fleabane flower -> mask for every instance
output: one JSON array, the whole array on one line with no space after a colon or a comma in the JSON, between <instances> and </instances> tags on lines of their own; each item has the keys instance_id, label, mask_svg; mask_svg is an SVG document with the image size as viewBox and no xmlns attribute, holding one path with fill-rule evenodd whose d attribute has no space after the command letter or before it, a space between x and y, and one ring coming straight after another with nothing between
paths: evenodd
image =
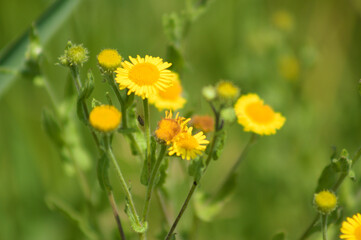
<instances>
[{"instance_id":1,"label":"fleabane flower","mask_svg":"<svg viewBox=\"0 0 361 240\"><path fill-rule=\"evenodd\" d=\"M113 49L105 49L101 51L97 57L98 63L100 67L103 71L107 71L112 72L116 70L121 64L121 57L117 50Z\"/></svg>"},{"instance_id":2,"label":"fleabane flower","mask_svg":"<svg viewBox=\"0 0 361 240\"><path fill-rule=\"evenodd\" d=\"M240 90L240 89L231 82L222 80L222 81L219 82L216 87L217 95L222 99L231 100L235 99L239 96Z\"/></svg>"},{"instance_id":3,"label":"fleabane flower","mask_svg":"<svg viewBox=\"0 0 361 240\"><path fill-rule=\"evenodd\" d=\"M281 128L284 124L286 119L279 113L275 112L269 105L265 105L262 99L261 100L257 94L250 94L241 96L237 101L234 108L235 108L236 115L239 123L244 127L244 131L250 131L260 135L268 135L275 134L277 130Z\"/></svg>"},{"instance_id":4,"label":"fleabane flower","mask_svg":"<svg viewBox=\"0 0 361 240\"><path fill-rule=\"evenodd\" d=\"M163 91L157 91L156 95L151 95L149 98L150 103L154 104L159 111L160 111L164 109L168 109L175 110L183 108L184 104L186 103L186 99L182 97L183 88L179 79L178 74L174 73L174 78L172 82L172 85Z\"/></svg>"},{"instance_id":5,"label":"fleabane flower","mask_svg":"<svg viewBox=\"0 0 361 240\"><path fill-rule=\"evenodd\" d=\"M121 113L114 106L108 105L102 105L94 108L91 112L89 116L89 121L92 127L101 132L105 132L106 133L111 132L115 130L119 127L121 120Z\"/></svg>"},{"instance_id":6,"label":"fleabane flower","mask_svg":"<svg viewBox=\"0 0 361 240\"><path fill-rule=\"evenodd\" d=\"M175 154L183 159L190 160L195 158L203 152L205 151L206 147L206 146L209 142L210 141L206 140L206 136L201 132L196 133L198 134L192 135L192 132L193 128L191 127L186 130L178 134L172 142L172 145L169 149L169 155L171 156Z\"/></svg>"},{"instance_id":7,"label":"fleabane flower","mask_svg":"<svg viewBox=\"0 0 361 240\"><path fill-rule=\"evenodd\" d=\"M155 132L156 138L164 142L169 145L175 138L178 134L187 130L187 126L186 125L190 120L183 117L179 117L179 113L178 112L174 119L173 115L171 111L170 112L166 112L166 114L165 118L164 118L158 122L158 127L156 131Z\"/></svg>"},{"instance_id":8,"label":"fleabane flower","mask_svg":"<svg viewBox=\"0 0 361 240\"><path fill-rule=\"evenodd\" d=\"M158 57L154 57L147 55L143 58L138 55L137 58L129 57L130 61L125 61L121 63L121 67L117 68L116 73L116 81L119 85L119 88L122 89L128 88L128 96L133 92L144 99L156 94L158 90L159 91L163 91L170 87L175 76L171 71L167 69L171 66L171 63L163 62L163 59Z\"/></svg>"},{"instance_id":9,"label":"fleabane flower","mask_svg":"<svg viewBox=\"0 0 361 240\"><path fill-rule=\"evenodd\" d=\"M347 220L343 221L342 226L340 230L342 234L340 236L341 239L352 240L361 240L361 214L359 213L358 213L349 218L348 216Z\"/></svg>"},{"instance_id":10,"label":"fleabane flower","mask_svg":"<svg viewBox=\"0 0 361 240\"><path fill-rule=\"evenodd\" d=\"M327 190L324 190L319 192L314 195L314 204L318 211L322 214L328 214L332 212L337 206L337 199L336 195L332 192Z\"/></svg>"},{"instance_id":11,"label":"fleabane flower","mask_svg":"<svg viewBox=\"0 0 361 240\"><path fill-rule=\"evenodd\" d=\"M214 131L214 119L210 116L206 115L202 116L198 115L196 115L192 117L192 121L191 122L194 128L199 129L205 132L205 133L209 132Z\"/></svg>"}]
</instances>

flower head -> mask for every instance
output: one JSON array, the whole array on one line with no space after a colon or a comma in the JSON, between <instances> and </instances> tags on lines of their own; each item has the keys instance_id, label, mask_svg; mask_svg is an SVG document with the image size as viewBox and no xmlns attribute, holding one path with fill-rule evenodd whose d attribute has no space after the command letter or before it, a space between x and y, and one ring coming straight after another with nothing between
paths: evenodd
<instances>
[{"instance_id":1,"label":"flower head","mask_svg":"<svg viewBox=\"0 0 361 240\"><path fill-rule=\"evenodd\" d=\"M259 98L258 94L248 94L239 98L234 106L239 125L240 124L243 126L245 131L251 131L260 135L268 135L275 134L277 129L279 129L284 125L285 119L280 113L275 113L270 106L264 104L263 100Z\"/></svg>"},{"instance_id":2,"label":"flower head","mask_svg":"<svg viewBox=\"0 0 361 240\"><path fill-rule=\"evenodd\" d=\"M238 97L240 92L239 88L229 81L220 81L216 87L216 90L218 95L221 99L232 100Z\"/></svg>"},{"instance_id":3,"label":"flower head","mask_svg":"<svg viewBox=\"0 0 361 240\"><path fill-rule=\"evenodd\" d=\"M99 131L104 132L110 132L118 128L120 124L121 120L121 114L114 106L108 105L102 105L94 108L91 112L89 116L89 121L92 127Z\"/></svg>"},{"instance_id":4,"label":"flower head","mask_svg":"<svg viewBox=\"0 0 361 240\"><path fill-rule=\"evenodd\" d=\"M117 68L116 73L116 81L119 85L120 89L128 88L128 96L133 92L137 95L143 98L148 98L152 95L154 95L159 91L163 91L167 88L171 86L174 78L174 74L169 70L167 68L171 66L171 63L163 62L163 59L146 55L144 59L138 55L137 58L129 57L130 61L125 61L121 63L122 67Z\"/></svg>"},{"instance_id":5,"label":"flower head","mask_svg":"<svg viewBox=\"0 0 361 240\"><path fill-rule=\"evenodd\" d=\"M324 190L320 192L315 194L314 197L314 204L318 210L321 214L328 214L330 213L336 208L337 204L337 198L335 194L334 193L327 190Z\"/></svg>"},{"instance_id":6,"label":"flower head","mask_svg":"<svg viewBox=\"0 0 361 240\"><path fill-rule=\"evenodd\" d=\"M172 86L169 87L163 91L157 91L156 95L151 95L149 98L150 103L154 104L160 111L164 109L169 109L174 110L182 108L187 100L182 97L182 93L183 89L178 77L178 74L174 74L175 77L172 82Z\"/></svg>"},{"instance_id":7,"label":"flower head","mask_svg":"<svg viewBox=\"0 0 361 240\"><path fill-rule=\"evenodd\" d=\"M279 29L285 31L290 31L292 30L294 25L294 21L292 15L287 11L283 10L279 10L279 11L274 12L272 16L272 21L275 26Z\"/></svg>"},{"instance_id":8,"label":"flower head","mask_svg":"<svg viewBox=\"0 0 361 240\"><path fill-rule=\"evenodd\" d=\"M349 218L349 217L342 223L341 232L342 233L340 236L341 239L352 240L361 240L361 214L359 213L358 213Z\"/></svg>"},{"instance_id":9,"label":"flower head","mask_svg":"<svg viewBox=\"0 0 361 240\"><path fill-rule=\"evenodd\" d=\"M168 144L170 144L177 135L183 131L187 131L187 127L186 125L190 120L191 119L186 119L182 117L179 117L179 113L177 113L177 114L173 120L173 116L172 112L166 112L166 117L159 121L157 130L155 132L156 137L161 140L167 143Z\"/></svg>"},{"instance_id":10,"label":"flower head","mask_svg":"<svg viewBox=\"0 0 361 240\"><path fill-rule=\"evenodd\" d=\"M65 66L80 65L80 66L88 60L88 50L81 44L78 45L73 43L69 41L63 55L59 57L60 64Z\"/></svg>"},{"instance_id":11,"label":"flower head","mask_svg":"<svg viewBox=\"0 0 361 240\"><path fill-rule=\"evenodd\" d=\"M121 65L121 57L117 50L113 49L105 49L101 51L97 57L98 63L102 70L105 71L113 72L118 67Z\"/></svg>"},{"instance_id":12,"label":"flower head","mask_svg":"<svg viewBox=\"0 0 361 240\"><path fill-rule=\"evenodd\" d=\"M297 58L291 55L283 55L279 60L278 65L279 71L281 76L287 80L293 81L297 80L300 74L300 66L299 62Z\"/></svg>"},{"instance_id":13,"label":"flower head","mask_svg":"<svg viewBox=\"0 0 361 240\"><path fill-rule=\"evenodd\" d=\"M203 87L202 91L202 95L204 96L206 100L211 101L214 99L215 99L217 93L215 87L210 85L208 86Z\"/></svg>"},{"instance_id":14,"label":"flower head","mask_svg":"<svg viewBox=\"0 0 361 240\"><path fill-rule=\"evenodd\" d=\"M207 133L208 132L210 132L214 130L214 119L211 117L207 115L204 116L196 115L192 117L192 124L194 128L199 129Z\"/></svg>"},{"instance_id":15,"label":"flower head","mask_svg":"<svg viewBox=\"0 0 361 240\"><path fill-rule=\"evenodd\" d=\"M198 134L192 135L192 127L191 127L187 129L187 130L180 133L176 136L171 147L169 149L169 154L170 156L175 154L182 157L182 159L186 159L188 160L193 159L198 155L205 151L206 147L206 146L209 142L210 141L206 140L206 136L201 132L196 133Z\"/></svg>"}]
</instances>

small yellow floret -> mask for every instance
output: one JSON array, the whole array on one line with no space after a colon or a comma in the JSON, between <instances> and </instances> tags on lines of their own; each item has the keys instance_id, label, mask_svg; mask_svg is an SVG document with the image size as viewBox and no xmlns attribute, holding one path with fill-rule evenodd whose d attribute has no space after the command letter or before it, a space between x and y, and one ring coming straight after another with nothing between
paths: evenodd
<instances>
[{"instance_id":1,"label":"small yellow floret","mask_svg":"<svg viewBox=\"0 0 361 240\"><path fill-rule=\"evenodd\" d=\"M348 216L347 220L343 221L342 226L340 230L342 234L340 236L341 239L352 240L361 240L361 214L359 213L358 213L349 218Z\"/></svg>"},{"instance_id":2,"label":"small yellow floret","mask_svg":"<svg viewBox=\"0 0 361 240\"><path fill-rule=\"evenodd\" d=\"M160 121L158 123L158 127L156 131L155 132L156 137L161 140L169 144L180 132L185 131L186 131L187 127L186 124L191 120L181 117L180 118L178 112L176 116L173 120L172 116L173 116L172 112L166 112L166 117Z\"/></svg>"},{"instance_id":3,"label":"small yellow floret","mask_svg":"<svg viewBox=\"0 0 361 240\"><path fill-rule=\"evenodd\" d=\"M114 71L118 67L121 65L121 57L117 50L113 49L105 49L101 51L97 57L99 66L105 71Z\"/></svg>"},{"instance_id":4,"label":"small yellow floret","mask_svg":"<svg viewBox=\"0 0 361 240\"><path fill-rule=\"evenodd\" d=\"M240 91L238 87L233 84L232 82L226 81L222 81L220 82L219 82L216 88L216 89L218 96L224 99L234 99L238 97Z\"/></svg>"},{"instance_id":5,"label":"small yellow floret","mask_svg":"<svg viewBox=\"0 0 361 240\"><path fill-rule=\"evenodd\" d=\"M327 190L324 190L320 192L315 194L314 197L314 203L318 210L323 214L328 214L334 210L336 208L337 204L337 198L335 194L334 193Z\"/></svg>"},{"instance_id":6,"label":"small yellow floret","mask_svg":"<svg viewBox=\"0 0 361 240\"><path fill-rule=\"evenodd\" d=\"M288 11L282 10L280 10L272 14L272 21L275 26L279 29L285 31L290 31L293 29L294 25L294 21L292 16Z\"/></svg>"},{"instance_id":7,"label":"small yellow floret","mask_svg":"<svg viewBox=\"0 0 361 240\"><path fill-rule=\"evenodd\" d=\"M102 105L94 108L91 112L89 116L89 121L92 127L93 127L97 130L103 132L110 132L118 128L120 124L121 120L121 114L114 106L108 105Z\"/></svg>"}]
</instances>

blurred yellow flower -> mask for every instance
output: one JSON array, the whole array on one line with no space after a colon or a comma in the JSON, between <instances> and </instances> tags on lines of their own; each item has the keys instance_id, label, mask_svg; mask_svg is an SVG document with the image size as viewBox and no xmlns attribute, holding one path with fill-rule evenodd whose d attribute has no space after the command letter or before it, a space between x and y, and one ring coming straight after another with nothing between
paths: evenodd
<instances>
[{"instance_id":1,"label":"blurred yellow flower","mask_svg":"<svg viewBox=\"0 0 361 240\"><path fill-rule=\"evenodd\" d=\"M182 97L182 90L183 90L177 74L174 73L175 78L173 79L172 84L174 84L163 91L157 91L156 95L151 95L149 98L149 102L155 105L158 109L160 111L164 109L176 110L177 109L183 108L183 107L187 100Z\"/></svg>"},{"instance_id":2,"label":"blurred yellow flower","mask_svg":"<svg viewBox=\"0 0 361 240\"><path fill-rule=\"evenodd\" d=\"M259 98L258 94L248 94L240 97L237 101L235 105L235 110L239 125L240 124L244 127L244 131L251 131L260 135L268 135L275 134L277 129L279 129L284 125L285 119L280 113L275 113L270 106L264 104L263 100Z\"/></svg>"},{"instance_id":3,"label":"blurred yellow flower","mask_svg":"<svg viewBox=\"0 0 361 240\"><path fill-rule=\"evenodd\" d=\"M170 144L173 139L181 132L187 130L187 126L186 125L190 120L183 117L179 117L179 113L178 112L174 119L173 120L173 116L172 112L166 112L166 117L159 121L157 131L156 129L155 134L157 138L164 141L168 144Z\"/></svg>"},{"instance_id":4,"label":"blurred yellow flower","mask_svg":"<svg viewBox=\"0 0 361 240\"><path fill-rule=\"evenodd\" d=\"M116 73L116 81L119 85L120 89L128 88L128 96L133 92L137 95L143 98L149 98L149 96L154 95L159 91L163 91L167 88L170 87L174 78L174 73L167 69L167 68L171 66L171 63L165 62L160 57L154 57L147 55L143 58L138 55L137 58L129 57L130 61L125 61L121 63L121 67L117 68Z\"/></svg>"},{"instance_id":5,"label":"blurred yellow flower","mask_svg":"<svg viewBox=\"0 0 361 240\"><path fill-rule=\"evenodd\" d=\"M288 11L282 10L278 10L272 14L272 23L279 29L285 31L289 31L293 30L294 24L294 20L292 16Z\"/></svg>"},{"instance_id":6,"label":"blurred yellow flower","mask_svg":"<svg viewBox=\"0 0 361 240\"><path fill-rule=\"evenodd\" d=\"M113 49L105 49L101 51L97 57L98 63L101 68L105 71L111 71L111 72L121 65L121 57L117 50Z\"/></svg>"},{"instance_id":7,"label":"blurred yellow flower","mask_svg":"<svg viewBox=\"0 0 361 240\"><path fill-rule=\"evenodd\" d=\"M298 60L296 57L289 55L283 55L279 60L278 66L279 68L280 75L284 78L288 80L294 81L297 80L300 74L300 65Z\"/></svg>"},{"instance_id":8,"label":"blurred yellow flower","mask_svg":"<svg viewBox=\"0 0 361 240\"><path fill-rule=\"evenodd\" d=\"M361 240L361 214L359 213L357 213L351 218L348 217L347 220L343 221L342 226L340 230L343 233L340 236L341 239L352 240Z\"/></svg>"},{"instance_id":9,"label":"blurred yellow flower","mask_svg":"<svg viewBox=\"0 0 361 240\"><path fill-rule=\"evenodd\" d=\"M110 132L118 128L120 124L121 120L121 114L114 106L108 105L102 105L94 108L91 112L89 116L89 121L92 127L99 131L104 132Z\"/></svg>"},{"instance_id":10,"label":"blurred yellow flower","mask_svg":"<svg viewBox=\"0 0 361 240\"><path fill-rule=\"evenodd\" d=\"M337 204L337 198L335 194L334 193L327 190L324 190L320 192L315 194L314 197L314 203L318 210L323 214L328 214L334 210L336 208Z\"/></svg>"},{"instance_id":11,"label":"blurred yellow flower","mask_svg":"<svg viewBox=\"0 0 361 240\"><path fill-rule=\"evenodd\" d=\"M203 116L196 115L192 117L192 124L194 128L204 131L206 133L214 130L214 119L210 116L207 115Z\"/></svg>"},{"instance_id":12,"label":"blurred yellow flower","mask_svg":"<svg viewBox=\"0 0 361 240\"><path fill-rule=\"evenodd\" d=\"M221 81L217 84L216 89L217 93L219 97L225 99L230 100L234 99L238 97L240 91L238 87L233 84L232 82L228 81Z\"/></svg>"},{"instance_id":13,"label":"blurred yellow flower","mask_svg":"<svg viewBox=\"0 0 361 240\"><path fill-rule=\"evenodd\" d=\"M172 145L169 149L169 154L170 156L176 154L177 156L181 156L182 159L190 160L195 158L200 154L205 151L206 147L206 146L209 142L210 141L206 140L206 136L201 132L196 133L198 134L192 135L192 132L193 128L191 127L185 131L178 134L173 141Z\"/></svg>"}]
</instances>

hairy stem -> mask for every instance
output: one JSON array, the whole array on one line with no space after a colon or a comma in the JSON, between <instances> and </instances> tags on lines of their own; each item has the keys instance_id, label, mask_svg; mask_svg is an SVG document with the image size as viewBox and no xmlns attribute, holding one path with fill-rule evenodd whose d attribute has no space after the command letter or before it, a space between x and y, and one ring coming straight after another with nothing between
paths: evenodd
<instances>
[{"instance_id":1,"label":"hairy stem","mask_svg":"<svg viewBox=\"0 0 361 240\"><path fill-rule=\"evenodd\" d=\"M146 153L146 159L148 175L149 176L151 169L151 158L150 139L150 117L148 99L146 98L144 99L143 99L144 117L145 136L146 140L146 148L147 146Z\"/></svg>"}]
</instances>

